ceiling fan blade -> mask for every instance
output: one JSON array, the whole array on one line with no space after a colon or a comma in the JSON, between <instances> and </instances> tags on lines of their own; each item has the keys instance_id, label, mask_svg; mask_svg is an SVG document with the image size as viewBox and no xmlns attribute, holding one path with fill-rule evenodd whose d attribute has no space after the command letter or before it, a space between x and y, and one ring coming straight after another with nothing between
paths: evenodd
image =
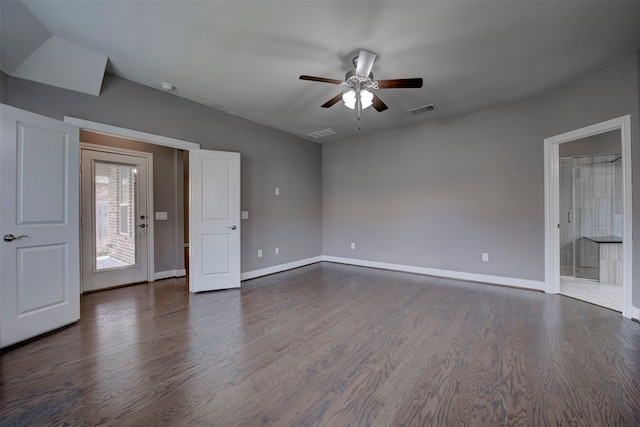
<instances>
[{"instance_id":1,"label":"ceiling fan blade","mask_svg":"<svg viewBox=\"0 0 640 427\"><path fill-rule=\"evenodd\" d=\"M335 84L340 84L344 82L341 80L332 79L320 77L301 75L298 79L304 80L320 82Z\"/></svg>"},{"instance_id":2,"label":"ceiling fan blade","mask_svg":"<svg viewBox=\"0 0 640 427\"><path fill-rule=\"evenodd\" d=\"M321 105L322 108L329 108L336 104L337 103L342 100L343 93L340 93L333 98Z\"/></svg>"},{"instance_id":3,"label":"ceiling fan blade","mask_svg":"<svg viewBox=\"0 0 640 427\"><path fill-rule=\"evenodd\" d=\"M372 105L376 111L381 112L388 109L388 107L377 95L373 94L373 101Z\"/></svg>"},{"instance_id":4,"label":"ceiling fan blade","mask_svg":"<svg viewBox=\"0 0 640 427\"><path fill-rule=\"evenodd\" d=\"M411 78L409 79L402 79L378 80L378 88L381 89L404 88L421 88L423 84L423 78Z\"/></svg>"},{"instance_id":5,"label":"ceiling fan blade","mask_svg":"<svg viewBox=\"0 0 640 427\"><path fill-rule=\"evenodd\" d=\"M356 75L363 77L368 77L371 72L372 67L374 62L376 58L376 54L368 51L362 50L359 54L358 61L357 59Z\"/></svg>"}]
</instances>

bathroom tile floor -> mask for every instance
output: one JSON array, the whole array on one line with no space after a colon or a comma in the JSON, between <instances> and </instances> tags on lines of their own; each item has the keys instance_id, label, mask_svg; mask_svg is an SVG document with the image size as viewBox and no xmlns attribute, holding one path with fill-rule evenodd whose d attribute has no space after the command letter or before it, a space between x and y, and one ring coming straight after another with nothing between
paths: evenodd
<instances>
[{"instance_id":1,"label":"bathroom tile floor","mask_svg":"<svg viewBox=\"0 0 640 427\"><path fill-rule=\"evenodd\" d=\"M560 281L560 294L579 299L594 304L599 305L617 311L622 312L622 306L623 294L621 285L605 284L599 282L595 280L584 279L565 276L561 276Z\"/></svg>"}]
</instances>

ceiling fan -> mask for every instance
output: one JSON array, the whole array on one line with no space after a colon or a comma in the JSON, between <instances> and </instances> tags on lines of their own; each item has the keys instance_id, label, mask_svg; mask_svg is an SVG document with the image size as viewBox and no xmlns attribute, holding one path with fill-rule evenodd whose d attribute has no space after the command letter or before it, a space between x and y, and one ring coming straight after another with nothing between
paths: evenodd
<instances>
[{"instance_id":1,"label":"ceiling fan","mask_svg":"<svg viewBox=\"0 0 640 427\"><path fill-rule=\"evenodd\" d=\"M379 112L386 110L388 106L376 95L369 89L421 88L423 84L423 78L417 78L381 80L375 81L371 72L376 56L373 52L362 50L357 57L353 57L353 63L356 71L351 70L347 72L344 81L333 79L305 75L301 75L298 79L328 83L346 86L348 89L323 104L322 108L330 108L342 99L347 108L358 109L358 120L360 120L360 110L371 106Z\"/></svg>"}]
</instances>

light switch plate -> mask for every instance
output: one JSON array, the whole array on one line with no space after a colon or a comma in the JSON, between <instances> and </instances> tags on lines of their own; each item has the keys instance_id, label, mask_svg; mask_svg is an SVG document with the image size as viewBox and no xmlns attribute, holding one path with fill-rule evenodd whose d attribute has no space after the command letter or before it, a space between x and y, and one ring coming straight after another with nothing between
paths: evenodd
<instances>
[{"instance_id":1,"label":"light switch plate","mask_svg":"<svg viewBox=\"0 0 640 427\"><path fill-rule=\"evenodd\" d=\"M280 190L277 186L275 189L275 194L276 196L280 194Z\"/></svg>"},{"instance_id":2,"label":"light switch plate","mask_svg":"<svg viewBox=\"0 0 640 427\"><path fill-rule=\"evenodd\" d=\"M247 211L241 211L241 219L244 220L250 219L249 218L249 212Z\"/></svg>"},{"instance_id":3,"label":"light switch plate","mask_svg":"<svg viewBox=\"0 0 640 427\"><path fill-rule=\"evenodd\" d=\"M168 220L168 216L167 212L155 212L155 219L158 220Z\"/></svg>"}]
</instances>

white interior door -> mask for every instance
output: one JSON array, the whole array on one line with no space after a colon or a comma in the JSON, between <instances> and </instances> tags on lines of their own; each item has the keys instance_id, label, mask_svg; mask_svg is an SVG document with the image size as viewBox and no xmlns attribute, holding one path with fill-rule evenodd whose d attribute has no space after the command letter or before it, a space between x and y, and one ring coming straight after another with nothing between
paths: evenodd
<instances>
[{"instance_id":1,"label":"white interior door","mask_svg":"<svg viewBox=\"0 0 640 427\"><path fill-rule=\"evenodd\" d=\"M190 211L189 215L190 223L190 257L189 288L191 292L197 292L240 287L240 154L198 149L191 149L189 153Z\"/></svg>"},{"instance_id":2,"label":"white interior door","mask_svg":"<svg viewBox=\"0 0 640 427\"><path fill-rule=\"evenodd\" d=\"M0 186L0 229L3 239L0 243L0 307L0 347L4 347L77 321L80 317L79 290L79 208L78 204L79 148L79 129L72 125L0 104L1 127Z\"/></svg>"},{"instance_id":3,"label":"white interior door","mask_svg":"<svg viewBox=\"0 0 640 427\"><path fill-rule=\"evenodd\" d=\"M81 170L82 232L82 283L83 291L91 291L148 280L148 236L151 222L148 217L148 164L146 157L83 148Z\"/></svg>"}]
</instances>

